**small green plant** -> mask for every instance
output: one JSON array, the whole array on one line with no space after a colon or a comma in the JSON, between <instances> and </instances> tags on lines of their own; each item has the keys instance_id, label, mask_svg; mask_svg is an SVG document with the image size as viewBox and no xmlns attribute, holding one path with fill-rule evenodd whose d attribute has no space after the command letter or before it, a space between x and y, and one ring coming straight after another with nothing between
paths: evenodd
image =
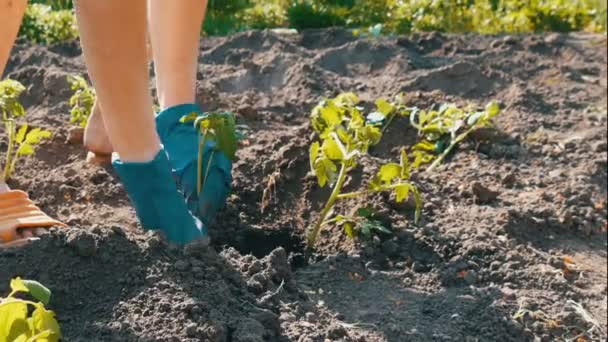
<instances>
[{"instance_id":1,"label":"small green plant","mask_svg":"<svg viewBox=\"0 0 608 342\"><path fill-rule=\"evenodd\" d=\"M411 169L406 151L402 149L400 163L388 163L381 166L376 176L371 179L366 190L347 193L341 193L348 173L356 167L359 158L368 153L369 147L375 145L380 141L382 134L378 124L374 122L366 121L362 113L363 108L359 107L359 98L353 93L344 93L335 98L323 101L313 109L311 116L312 125L320 140L312 143L310 147L310 166L321 187L328 185L333 187L331 194L320 214L318 219L308 235L308 246L312 248L322 227L330 223L337 223L342 224L347 234L353 238L357 229L364 234L376 228L380 231L382 226L370 219L371 215L362 215L360 210L356 216L337 215L333 218L328 219L337 201L383 191L394 191L397 203L403 201L413 195L416 205L415 222L419 219L422 203L417 187L409 181ZM384 101L377 101L377 112L385 112Z\"/></svg>"},{"instance_id":2,"label":"small green plant","mask_svg":"<svg viewBox=\"0 0 608 342\"><path fill-rule=\"evenodd\" d=\"M193 113L181 118L180 122L185 123L193 123L195 128L200 132L197 173L198 174L197 193L200 194L206 181L214 155L217 151L221 151L231 160L235 160L240 136L234 114L227 112L220 113L214 112L201 114ZM213 142L213 148L209 157L207 165L203 165L203 156L204 148L208 142Z\"/></svg>"},{"instance_id":3,"label":"small green plant","mask_svg":"<svg viewBox=\"0 0 608 342\"><path fill-rule=\"evenodd\" d=\"M42 139L51 137L51 132L37 128L28 130L28 124L23 124L17 131L17 125L14 118L25 116L25 111L22 105L18 102L18 98L25 88L21 83L8 79L0 82L0 111L7 136L7 148L5 160L4 170L0 178L0 183L6 182L10 177L15 168L16 162L20 156L34 155L36 145L38 145Z\"/></svg>"},{"instance_id":4,"label":"small green plant","mask_svg":"<svg viewBox=\"0 0 608 342\"><path fill-rule=\"evenodd\" d=\"M424 164L433 162L425 171L431 172L444 161L444 160L454 149L457 145L468 137L473 132L479 129L492 126L491 120L500 113L500 109L497 103L492 102L487 105L483 111L472 111L464 110L452 104L444 104L437 110L412 110L410 114L410 124L417 129L422 140L412 147L414 156L413 167L417 168Z\"/></svg>"},{"instance_id":5,"label":"small green plant","mask_svg":"<svg viewBox=\"0 0 608 342\"><path fill-rule=\"evenodd\" d=\"M38 341L51 342L59 341L62 337L59 325L55 317L55 313L45 308L48 304L50 300L51 294L50 290L38 282L30 280L23 280L18 277L11 280L11 292L6 298L0 298L0 341L13 341L34 342ZM18 298L14 295L19 294L28 294L38 302Z\"/></svg>"},{"instance_id":6,"label":"small green plant","mask_svg":"<svg viewBox=\"0 0 608 342\"><path fill-rule=\"evenodd\" d=\"M25 37L32 42L43 44L51 44L76 39L79 35L76 25L76 19L71 9L66 9L54 10L51 6L39 3L29 4L26 10L20 30L20 35ZM65 6L64 1L57 1L53 6Z\"/></svg>"},{"instance_id":7,"label":"small green plant","mask_svg":"<svg viewBox=\"0 0 608 342\"><path fill-rule=\"evenodd\" d=\"M68 80L74 93L69 100L69 105L72 107L70 111L71 117L70 122L81 127L85 127L90 116L95 102L96 96L95 89L89 86L88 82L81 76L75 75L77 76L68 76Z\"/></svg>"}]
</instances>

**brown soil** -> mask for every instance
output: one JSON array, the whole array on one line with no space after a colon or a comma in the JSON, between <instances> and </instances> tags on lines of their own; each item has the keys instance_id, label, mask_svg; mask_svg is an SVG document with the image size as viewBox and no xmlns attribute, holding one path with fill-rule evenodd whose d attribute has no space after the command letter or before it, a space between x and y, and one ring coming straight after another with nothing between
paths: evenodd
<instances>
[{"instance_id":1,"label":"brown soil","mask_svg":"<svg viewBox=\"0 0 608 342\"><path fill-rule=\"evenodd\" d=\"M200 55L198 99L205 109L236 110L240 122L250 127L249 143L240 150L234 169L233 195L211 232L215 249L204 253L167 246L157 234L140 230L122 187L110 169L86 165L83 146L65 143L70 129L67 75L85 71L77 42L44 47L21 43L13 51L7 74L29 87L23 98L31 125L54 129L54 139L40 147L36 157L22 161L10 187L25 190L47 213L70 224L70 230L55 229L40 241L20 250L0 252L0 292L5 294L10 278L18 275L41 281L53 290L52 309L56 311L67 341L569 341L584 333L587 341L605 340L607 315L606 194L607 179L606 36L576 34L497 36L424 34L396 38L360 39L343 30L320 30L286 37L269 32L248 32L224 38L204 38ZM337 227L324 230L315 256L304 254L304 235L329 193L308 175L309 111L321 98L355 90L365 101L406 91L411 104L421 107L443 102L482 105L494 98L504 110L497 120L497 131L479 136L463 145L438 173L415 175L425 201L422 223L413 226L411 208L394 204L390 196L378 195L341 204L338 210L349 211L357 204L370 204L393 233L353 243ZM398 150L416 139L406 123L396 120L347 186L352 190L362 186L359 175L372 173L378 161L396 160ZM262 193L272 177L276 183L271 203L261 212ZM588 312L587 317L575 308L578 304ZM528 312L520 319L513 319L516 312ZM564 263L570 257L576 264Z\"/></svg>"}]
</instances>

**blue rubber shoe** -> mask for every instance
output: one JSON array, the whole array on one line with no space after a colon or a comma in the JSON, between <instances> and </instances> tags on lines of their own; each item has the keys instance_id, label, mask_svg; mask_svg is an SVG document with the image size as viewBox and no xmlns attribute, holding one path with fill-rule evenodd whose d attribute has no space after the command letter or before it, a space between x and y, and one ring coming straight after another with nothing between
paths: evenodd
<instances>
[{"instance_id":1,"label":"blue rubber shoe","mask_svg":"<svg viewBox=\"0 0 608 342\"><path fill-rule=\"evenodd\" d=\"M232 163L222 152L214 149L214 142L209 142L204 146L203 155L203 173L207 172L207 164L211 158L211 163L200 198L197 193L198 169L198 156L199 134L192 124L179 122L182 117L193 112L201 114L200 106L193 104L183 104L168 108L160 112L156 118L157 130L168 156L179 188L185 196L189 209L194 213L206 224L211 224L219 210L225 205L225 201L231 190L232 177L231 173Z\"/></svg>"},{"instance_id":2,"label":"blue rubber shoe","mask_svg":"<svg viewBox=\"0 0 608 342\"><path fill-rule=\"evenodd\" d=\"M208 244L209 240L206 228L201 221L192 215L177 188L172 175L170 165L165 151L161 149L153 161L140 163L124 162L118 159L113 160L112 164L120 178L134 207L144 229L160 230L164 233L169 241L180 244L185 244L196 240L203 244Z\"/></svg>"}]
</instances>

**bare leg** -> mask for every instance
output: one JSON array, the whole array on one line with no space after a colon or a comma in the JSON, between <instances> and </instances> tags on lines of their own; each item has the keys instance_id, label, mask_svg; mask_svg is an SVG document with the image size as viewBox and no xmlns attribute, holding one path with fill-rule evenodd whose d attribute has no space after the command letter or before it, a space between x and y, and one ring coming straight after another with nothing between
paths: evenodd
<instances>
[{"instance_id":1,"label":"bare leg","mask_svg":"<svg viewBox=\"0 0 608 342\"><path fill-rule=\"evenodd\" d=\"M0 78L2 77L9 55L11 49L15 41L26 6L27 2L26 0L0 0Z\"/></svg>"},{"instance_id":2,"label":"bare leg","mask_svg":"<svg viewBox=\"0 0 608 342\"><path fill-rule=\"evenodd\" d=\"M113 147L120 157L112 162L114 169L118 174L144 229L158 229L164 232L171 242L186 243L196 240L203 244L208 243L208 234L201 222L190 213L184 199L178 191L167 155L162 149L156 126L148 84L148 62L146 45L147 13L147 0L77 0L76 7L81 36L81 43L88 70L96 90L106 131Z\"/></svg>"},{"instance_id":3,"label":"bare leg","mask_svg":"<svg viewBox=\"0 0 608 342\"><path fill-rule=\"evenodd\" d=\"M177 1L155 0L149 0L149 14L150 31L156 77L156 83L159 101L162 109L181 104L195 102L195 92L200 32L207 4L207 0L183 0Z\"/></svg>"},{"instance_id":4,"label":"bare leg","mask_svg":"<svg viewBox=\"0 0 608 342\"><path fill-rule=\"evenodd\" d=\"M152 99L148 90L148 78L146 48L146 0L131 0L127 2L120 0L78 0L76 6L84 56L101 105L104 109L102 113L106 131L113 147L124 162L142 162L152 160L160 149L160 141L155 129L155 123L152 108Z\"/></svg>"}]
</instances>

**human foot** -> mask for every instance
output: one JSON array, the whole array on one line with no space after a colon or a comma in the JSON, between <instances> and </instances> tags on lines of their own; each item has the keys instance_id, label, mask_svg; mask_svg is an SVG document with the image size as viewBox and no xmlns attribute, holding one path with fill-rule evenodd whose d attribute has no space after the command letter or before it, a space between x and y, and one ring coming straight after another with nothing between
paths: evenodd
<instances>
[{"instance_id":1,"label":"human foot","mask_svg":"<svg viewBox=\"0 0 608 342\"><path fill-rule=\"evenodd\" d=\"M87 162L98 164L105 164L111 162L111 155L113 151L112 145L106 132L106 130L101 113L101 108L97 100L95 102L84 132L84 145L89 152L87 156Z\"/></svg>"},{"instance_id":2,"label":"human foot","mask_svg":"<svg viewBox=\"0 0 608 342\"><path fill-rule=\"evenodd\" d=\"M162 148L153 160L146 162L126 162L116 159L112 161L112 165L119 176L135 209L142 226L146 229L157 229L163 232L169 241L180 244L185 244L195 241L207 245L209 240L206 228L197 218L192 215L188 209L185 201L178 191L172 174L170 165L164 150Z\"/></svg>"}]
</instances>

